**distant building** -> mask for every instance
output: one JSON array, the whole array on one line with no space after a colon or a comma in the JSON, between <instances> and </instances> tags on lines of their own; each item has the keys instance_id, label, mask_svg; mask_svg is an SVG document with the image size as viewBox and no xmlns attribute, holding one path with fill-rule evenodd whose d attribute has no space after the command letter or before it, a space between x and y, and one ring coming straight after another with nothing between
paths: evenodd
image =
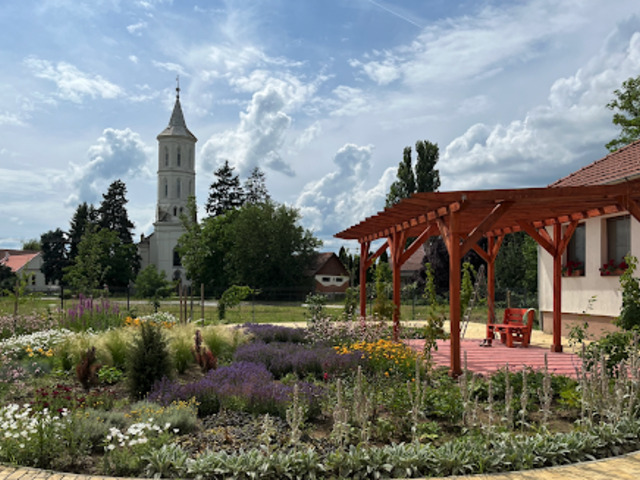
<instances>
[{"instance_id":1,"label":"distant building","mask_svg":"<svg viewBox=\"0 0 640 480\"><path fill-rule=\"evenodd\" d=\"M344 294L349 286L349 282L350 278L347 270L336 254L331 252L319 253L315 260L312 272L314 279L314 292L320 294L333 295L340 294Z\"/></svg>"},{"instance_id":2,"label":"distant building","mask_svg":"<svg viewBox=\"0 0 640 480\"><path fill-rule=\"evenodd\" d=\"M187 203L190 196L195 196L195 146L197 139L187 128L180 103L179 90L177 87L175 104L168 126L157 136L158 144L158 172L156 216L153 233L146 237L142 236L138 249L141 259L141 269L152 264L165 273L168 280L187 280L176 249L178 240L184 231L180 218L181 214L186 213Z\"/></svg>"},{"instance_id":3,"label":"distant building","mask_svg":"<svg viewBox=\"0 0 640 480\"><path fill-rule=\"evenodd\" d=\"M27 290L32 291L45 291L56 286L46 284L44 275L40 269L43 263L42 254L38 251L16 250L0 250L0 265L8 267L20 278L24 276L27 282Z\"/></svg>"}]
</instances>

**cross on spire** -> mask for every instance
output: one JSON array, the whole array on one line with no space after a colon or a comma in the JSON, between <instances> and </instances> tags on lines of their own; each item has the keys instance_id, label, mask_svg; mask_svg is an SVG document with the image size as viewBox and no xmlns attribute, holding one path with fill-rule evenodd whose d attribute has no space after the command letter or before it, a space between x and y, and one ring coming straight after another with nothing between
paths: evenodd
<instances>
[{"instance_id":1,"label":"cross on spire","mask_svg":"<svg viewBox=\"0 0 640 480\"><path fill-rule=\"evenodd\" d=\"M177 87L176 85L177 98L179 98L180 90L179 79L179 75L177 75L176 77L176 81Z\"/></svg>"}]
</instances>

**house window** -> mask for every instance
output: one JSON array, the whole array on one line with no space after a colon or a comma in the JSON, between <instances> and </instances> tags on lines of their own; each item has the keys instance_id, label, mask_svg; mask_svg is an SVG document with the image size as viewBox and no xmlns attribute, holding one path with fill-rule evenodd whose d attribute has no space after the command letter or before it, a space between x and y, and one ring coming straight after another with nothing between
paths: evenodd
<instances>
[{"instance_id":1,"label":"house window","mask_svg":"<svg viewBox=\"0 0 640 480\"><path fill-rule=\"evenodd\" d=\"M322 281L325 282L330 282L331 280L331 278L329 277L322 277Z\"/></svg>"},{"instance_id":2,"label":"house window","mask_svg":"<svg viewBox=\"0 0 640 480\"><path fill-rule=\"evenodd\" d=\"M631 249L630 228L630 215L621 216L610 218L606 220L607 250L606 248L607 257L605 261L610 263L612 260L615 265L619 265L624 261L624 257L629 254Z\"/></svg>"},{"instance_id":3,"label":"house window","mask_svg":"<svg viewBox=\"0 0 640 480\"><path fill-rule=\"evenodd\" d=\"M566 261L563 269L563 273L568 276L579 276L584 275L586 255L586 228L584 223L578 225L567 247L566 254Z\"/></svg>"}]
</instances>

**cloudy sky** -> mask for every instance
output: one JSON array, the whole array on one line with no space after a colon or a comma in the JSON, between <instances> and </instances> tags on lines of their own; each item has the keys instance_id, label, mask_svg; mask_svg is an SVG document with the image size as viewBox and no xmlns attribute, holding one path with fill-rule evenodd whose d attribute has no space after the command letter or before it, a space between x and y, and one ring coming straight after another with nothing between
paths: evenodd
<instances>
[{"instance_id":1,"label":"cloudy sky","mask_svg":"<svg viewBox=\"0 0 640 480\"><path fill-rule=\"evenodd\" d=\"M603 145L618 134L606 105L625 79L640 74L640 3L636 0L503 0L198 0L20 0L0 4L0 248L20 248L22 242L59 227L65 230L79 201L98 203L111 181L120 178L128 185L129 213L138 233L151 233L156 199L156 137L167 125L175 97L176 75L180 75L181 100L188 127L197 137L197 199L203 206L216 168L227 158L243 179L257 165L266 173L268 190L274 199L300 209L303 224L323 240L328 251L341 245L331 236L381 209L405 147L427 139L440 145L441 190L543 186L607 154Z\"/></svg>"}]
</instances>

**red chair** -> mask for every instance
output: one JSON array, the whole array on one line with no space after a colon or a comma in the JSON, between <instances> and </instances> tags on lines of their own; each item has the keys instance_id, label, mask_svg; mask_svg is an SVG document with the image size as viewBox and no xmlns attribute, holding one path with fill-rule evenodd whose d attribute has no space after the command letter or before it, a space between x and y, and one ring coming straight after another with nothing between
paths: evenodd
<instances>
[{"instance_id":1,"label":"red chair","mask_svg":"<svg viewBox=\"0 0 640 480\"><path fill-rule=\"evenodd\" d=\"M510 348L514 348L514 343L519 343L525 348L530 344L531 332L535 315L535 310L531 308L527 309L523 308L506 308L502 323L487 323L487 337L486 341L490 346L496 332L500 334L501 342L506 344Z\"/></svg>"}]
</instances>

